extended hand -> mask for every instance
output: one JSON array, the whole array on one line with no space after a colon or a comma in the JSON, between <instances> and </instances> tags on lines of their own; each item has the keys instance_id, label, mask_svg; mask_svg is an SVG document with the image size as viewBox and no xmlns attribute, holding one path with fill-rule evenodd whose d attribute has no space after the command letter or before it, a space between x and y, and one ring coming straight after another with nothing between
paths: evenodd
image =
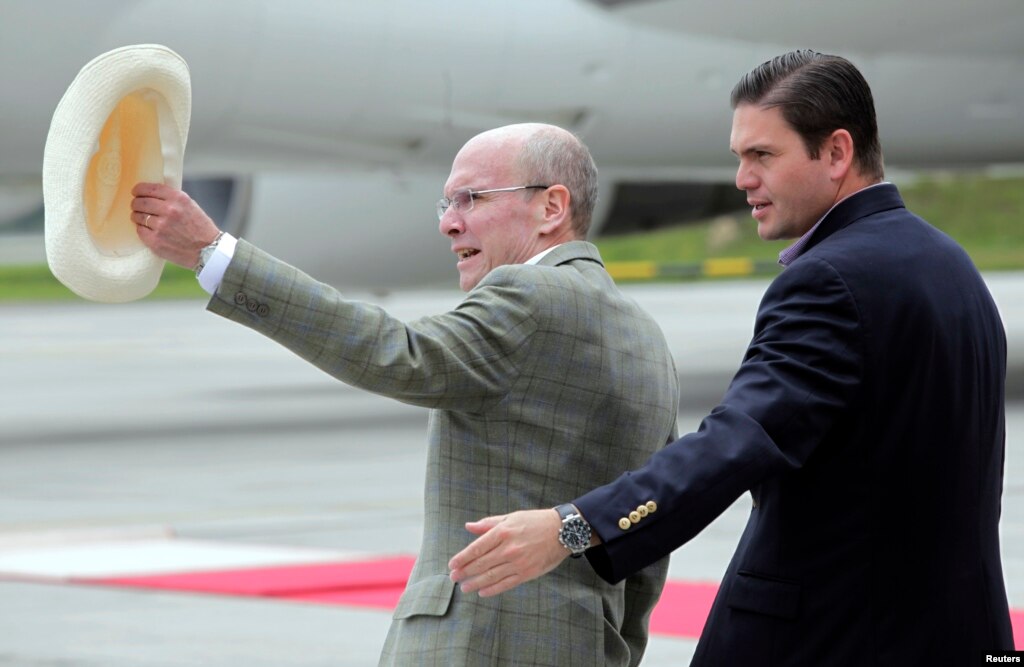
<instances>
[{"instance_id":1,"label":"extended hand","mask_svg":"<svg viewBox=\"0 0 1024 667\"><path fill-rule=\"evenodd\" d=\"M466 524L467 530L479 537L449 561L451 579L460 584L463 592L479 591L481 598L499 594L551 571L569 555L568 550L557 540L562 521L555 509L522 511L488 518Z\"/></svg>"},{"instance_id":2,"label":"extended hand","mask_svg":"<svg viewBox=\"0 0 1024 667\"><path fill-rule=\"evenodd\" d=\"M183 191L161 184L139 183L132 190L133 195L131 219L137 225L138 238L158 256L186 268L193 268L198 262L200 250L214 240L219 233L215 224L199 206Z\"/></svg>"}]
</instances>

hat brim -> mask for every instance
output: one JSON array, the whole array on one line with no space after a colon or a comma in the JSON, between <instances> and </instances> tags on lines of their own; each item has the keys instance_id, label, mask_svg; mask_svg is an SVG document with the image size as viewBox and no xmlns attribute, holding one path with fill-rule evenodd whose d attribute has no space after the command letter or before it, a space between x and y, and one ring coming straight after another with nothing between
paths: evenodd
<instances>
[{"instance_id":1,"label":"hat brim","mask_svg":"<svg viewBox=\"0 0 1024 667\"><path fill-rule=\"evenodd\" d=\"M67 287L84 298L102 302L124 302L140 299L156 288L164 263L142 243L130 218L131 188L139 181L161 182L180 188L191 109L191 92L188 66L178 54L163 45L144 44L123 47L104 53L85 65L68 88L54 112L46 142L43 164L44 231L47 261L52 273Z\"/></svg>"}]
</instances>

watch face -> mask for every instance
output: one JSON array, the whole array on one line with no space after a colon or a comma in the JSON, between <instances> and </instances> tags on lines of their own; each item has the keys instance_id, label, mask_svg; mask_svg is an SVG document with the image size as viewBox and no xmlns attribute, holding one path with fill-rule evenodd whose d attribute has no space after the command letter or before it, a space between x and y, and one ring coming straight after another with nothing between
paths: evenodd
<instances>
[{"instance_id":1,"label":"watch face","mask_svg":"<svg viewBox=\"0 0 1024 667\"><path fill-rule=\"evenodd\" d=\"M575 553L585 550L589 545L591 534L590 526L579 515L563 521L559 538L563 545Z\"/></svg>"}]
</instances>

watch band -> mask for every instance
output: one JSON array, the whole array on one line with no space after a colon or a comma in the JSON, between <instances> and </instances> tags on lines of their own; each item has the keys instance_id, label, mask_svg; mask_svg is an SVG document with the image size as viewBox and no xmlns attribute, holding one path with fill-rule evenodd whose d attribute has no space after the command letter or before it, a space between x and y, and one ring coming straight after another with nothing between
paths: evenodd
<instances>
[{"instance_id":1,"label":"watch band","mask_svg":"<svg viewBox=\"0 0 1024 667\"><path fill-rule=\"evenodd\" d=\"M209 244L205 246L200 250L197 264L193 269L197 276L202 272L216 248L221 239L224 235L225 231L220 231L214 240Z\"/></svg>"},{"instance_id":2,"label":"watch band","mask_svg":"<svg viewBox=\"0 0 1024 667\"><path fill-rule=\"evenodd\" d=\"M563 521L573 515L579 515L577 508L571 503L559 504L554 508L559 514L560 517Z\"/></svg>"}]
</instances>

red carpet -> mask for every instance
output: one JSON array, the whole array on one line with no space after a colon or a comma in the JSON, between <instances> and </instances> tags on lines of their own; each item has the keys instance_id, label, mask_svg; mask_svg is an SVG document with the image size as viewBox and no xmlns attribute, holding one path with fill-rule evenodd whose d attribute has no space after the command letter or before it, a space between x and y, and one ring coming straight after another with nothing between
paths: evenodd
<instances>
[{"instance_id":1,"label":"red carpet","mask_svg":"<svg viewBox=\"0 0 1024 667\"><path fill-rule=\"evenodd\" d=\"M413 569L414 558L409 556L379 560L357 560L349 562L328 562L324 564L207 572L191 572L179 574L136 577L117 577L109 579L90 579L85 583L208 593L321 601L335 605L353 605L393 609Z\"/></svg>"},{"instance_id":2,"label":"red carpet","mask_svg":"<svg viewBox=\"0 0 1024 667\"><path fill-rule=\"evenodd\" d=\"M391 559L245 569L83 580L82 583L257 597L268 597L328 604L364 606L393 610L403 590L415 560L412 556Z\"/></svg>"},{"instance_id":3,"label":"red carpet","mask_svg":"<svg viewBox=\"0 0 1024 667\"><path fill-rule=\"evenodd\" d=\"M650 632L655 634L693 638L699 637L718 589L718 583L707 583L670 580L666 584L659 602L653 611L650 622Z\"/></svg>"},{"instance_id":4,"label":"red carpet","mask_svg":"<svg viewBox=\"0 0 1024 667\"><path fill-rule=\"evenodd\" d=\"M194 592L227 595L276 598L317 604L358 606L390 610L396 606L414 562L413 557L399 557L389 559L176 574L97 579L79 579L78 583ZM651 630L653 634L691 638L699 637L718 587L715 583L669 580L651 618ZM1024 651L1024 610L1012 609L1011 616L1016 648Z\"/></svg>"}]
</instances>

